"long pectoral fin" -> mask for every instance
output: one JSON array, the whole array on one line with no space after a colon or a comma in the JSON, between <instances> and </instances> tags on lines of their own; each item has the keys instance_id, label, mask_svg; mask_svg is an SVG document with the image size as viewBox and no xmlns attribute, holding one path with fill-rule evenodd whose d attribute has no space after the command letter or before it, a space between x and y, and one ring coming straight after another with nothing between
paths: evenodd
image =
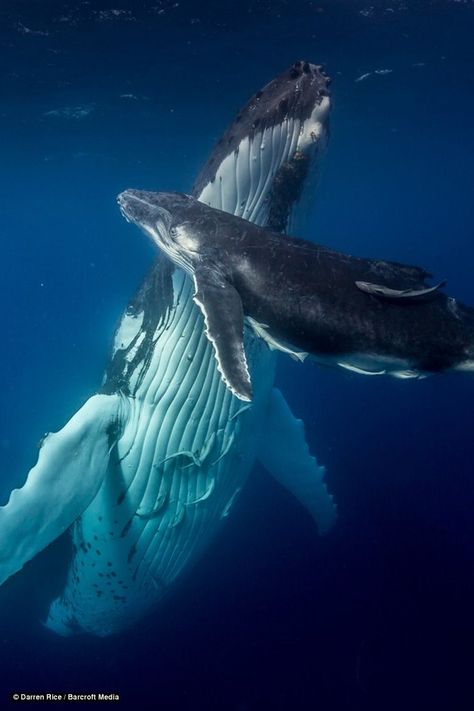
<instances>
[{"instance_id":1,"label":"long pectoral fin","mask_svg":"<svg viewBox=\"0 0 474 711\"><path fill-rule=\"evenodd\" d=\"M294 417L280 391L273 389L269 405L266 424L259 454L259 460L267 470L282 485L295 496L311 514L317 525L320 533L326 533L333 525L336 518L336 507L323 479L325 470L310 453L305 437L303 423Z\"/></svg>"},{"instance_id":2,"label":"long pectoral fin","mask_svg":"<svg viewBox=\"0 0 474 711\"><path fill-rule=\"evenodd\" d=\"M119 396L96 395L88 400L84 405L59 432L48 435L43 442L37 463L30 471L23 487L12 491L8 504L0 508L0 584L23 567L26 563L58 537L76 520L95 497L106 475L111 449L116 439L116 429L118 414Z\"/></svg>"},{"instance_id":3,"label":"long pectoral fin","mask_svg":"<svg viewBox=\"0 0 474 711\"><path fill-rule=\"evenodd\" d=\"M217 268L209 266L202 266L195 270L194 277L195 289L194 300L201 310L204 316L207 336L214 348L219 371L226 385L237 398L246 401L250 401L252 397L252 389L243 342L244 322L244 316L242 302L240 296L234 287Z\"/></svg>"}]
</instances>

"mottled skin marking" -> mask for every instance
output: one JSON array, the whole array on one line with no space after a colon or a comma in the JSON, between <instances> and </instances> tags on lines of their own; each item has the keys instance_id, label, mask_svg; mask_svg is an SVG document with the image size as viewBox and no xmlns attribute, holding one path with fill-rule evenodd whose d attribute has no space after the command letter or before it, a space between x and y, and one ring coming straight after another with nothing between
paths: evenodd
<instances>
[{"instance_id":1,"label":"mottled skin marking","mask_svg":"<svg viewBox=\"0 0 474 711\"><path fill-rule=\"evenodd\" d=\"M210 207L187 195L129 190L119 195L119 204L124 215L150 235L167 256L181 265L193 276L196 286L195 300L204 312L207 336L214 346L219 367L225 383L243 399L251 399L251 386L241 374L245 369L241 354L243 339L241 323L243 314L266 326L272 338L288 344L323 361L350 359L354 354L385 359L390 363L407 362L414 371L427 374L454 368L474 356L474 309L459 304L454 315L450 298L438 290L441 284L430 288L424 280L428 273L423 269L394 262L354 257L311 242L275 233L236 216ZM373 284L374 274L378 281L377 287L387 299L369 298L359 284ZM413 294L430 297L413 299Z\"/></svg>"},{"instance_id":2,"label":"mottled skin marking","mask_svg":"<svg viewBox=\"0 0 474 711\"><path fill-rule=\"evenodd\" d=\"M212 183L215 179L218 168L227 157L237 149L244 138L252 138L257 130L262 130L280 123L289 117L303 121L309 117L317 104L330 94L328 90L330 80L320 66L304 62L296 62L291 68L279 75L252 97L239 113L236 119L219 141L213 152L212 159L208 161L196 180L193 189L193 194L198 195L208 183Z\"/></svg>"}]
</instances>

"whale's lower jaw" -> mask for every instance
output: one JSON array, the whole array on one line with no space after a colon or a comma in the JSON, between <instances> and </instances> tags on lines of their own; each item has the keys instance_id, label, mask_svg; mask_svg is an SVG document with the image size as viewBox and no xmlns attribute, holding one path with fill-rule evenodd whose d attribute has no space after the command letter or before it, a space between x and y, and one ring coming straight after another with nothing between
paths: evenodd
<instances>
[{"instance_id":1,"label":"whale's lower jaw","mask_svg":"<svg viewBox=\"0 0 474 711\"><path fill-rule=\"evenodd\" d=\"M82 632L103 636L118 632L143 616L164 596L176 578L197 559L214 535L246 480L254 462L261 429L265 420L264 410L273 381L275 357L263 342L249 335L247 345L256 385L254 400L251 407L232 397L218 374L212 349L204 335L203 318L193 302L191 281L181 272L174 274L175 305L169 326L157 340L146 376L122 405L126 422L118 447L116 460L96 498L72 528L74 555L63 594L52 603L46 625L55 632L64 635ZM133 326L129 319L123 326L129 335ZM139 368L131 381L139 381ZM134 327L142 323L138 316Z\"/></svg>"}]
</instances>

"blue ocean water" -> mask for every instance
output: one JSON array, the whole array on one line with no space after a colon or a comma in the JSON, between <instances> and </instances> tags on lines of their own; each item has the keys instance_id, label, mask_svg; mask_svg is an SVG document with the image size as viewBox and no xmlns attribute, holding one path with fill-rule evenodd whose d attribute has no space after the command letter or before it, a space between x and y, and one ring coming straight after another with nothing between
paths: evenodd
<instances>
[{"instance_id":1,"label":"blue ocean water","mask_svg":"<svg viewBox=\"0 0 474 711\"><path fill-rule=\"evenodd\" d=\"M44 432L57 430L99 386L116 322L153 259L155 249L119 215L114 196L126 187L187 191L216 140L250 94L299 57L325 65L332 79L331 139L307 237L350 253L421 264L449 282L451 294L473 305L474 151L474 3L454 0L386 2L280 0L228 2L42 2L5 0L0 7L1 101L0 112L2 229L1 290L2 316L0 446L2 455L0 498L3 504L37 459L37 444ZM280 357L278 382L295 412L305 421L310 445L327 468L327 480L339 506L339 524L329 536L319 539L309 516L260 469L256 469L226 526L199 564L153 615L114 639L58 638L40 625L49 599L61 586L67 542L60 540L0 589L0 707L6 706L14 691L119 692L122 708L318 709L472 708L474 508L474 384L465 376L441 376L417 382L362 377L294 363Z\"/></svg>"}]
</instances>

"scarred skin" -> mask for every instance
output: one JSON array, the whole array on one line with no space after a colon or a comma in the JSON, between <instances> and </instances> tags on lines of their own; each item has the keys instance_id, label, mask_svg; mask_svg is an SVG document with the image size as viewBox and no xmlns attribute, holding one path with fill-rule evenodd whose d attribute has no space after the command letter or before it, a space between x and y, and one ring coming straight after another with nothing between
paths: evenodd
<instances>
[{"instance_id":1,"label":"scarred skin","mask_svg":"<svg viewBox=\"0 0 474 711\"><path fill-rule=\"evenodd\" d=\"M462 366L474 357L474 310L457 302L438 290L430 291L425 279L430 275L423 269L392 262L354 257L310 242L278 234L199 203L189 196L180 194L128 191L119 198L125 215L153 236L167 254L190 273L201 274L204 267L238 292L245 315L266 326L271 336L321 359L346 359L356 354L403 364L419 374L433 373ZM422 299L380 298L359 288L355 282L364 282L399 292L422 292Z\"/></svg>"}]
</instances>

